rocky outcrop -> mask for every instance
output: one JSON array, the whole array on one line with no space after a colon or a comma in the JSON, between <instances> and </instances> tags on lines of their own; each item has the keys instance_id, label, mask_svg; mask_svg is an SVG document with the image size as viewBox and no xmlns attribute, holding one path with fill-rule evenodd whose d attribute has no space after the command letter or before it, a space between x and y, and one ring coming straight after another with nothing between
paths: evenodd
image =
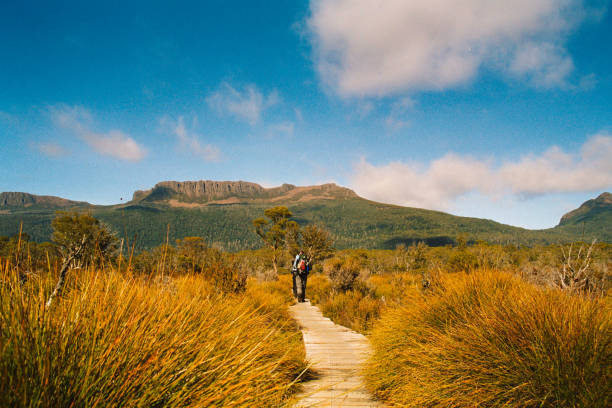
<instances>
[{"instance_id":1,"label":"rocky outcrop","mask_svg":"<svg viewBox=\"0 0 612 408\"><path fill-rule=\"evenodd\" d=\"M89 203L73 201L53 196L42 196L21 192L2 192L0 195L0 208L23 208L36 206L46 208L62 208L71 207L79 205L89 205Z\"/></svg>"},{"instance_id":2,"label":"rocky outcrop","mask_svg":"<svg viewBox=\"0 0 612 408\"><path fill-rule=\"evenodd\" d=\"M585 202L578 208L565 214L560 220L559 225L564 225L571 221L577 217L584 215L595 209L599 208L603 208L612 209L612 194L608 192L604 192L594 199L589 200Z\"/></svg>"},{"instance_id":3,"label":"rocky outcrop","mask_svg":"<svg viewBox=\"0 0 612 408\"><path fill-rule=\"evenodd\" d=\"M133 201L163 202L171 200L187 203L204 203L217 202L230 199L236 199L240 201L263 200L273 200L285 197L303 197L308 196L320 198L334 198L357 197L353 191L333 184L324 184L319 186L299 187L289 184L284 184L278 187L270 188L265 188L258 184L244 181L223 181L202 180L198 181L165 181L158 183L150 190L134 192Z\"/></svg>"}]
</instances>

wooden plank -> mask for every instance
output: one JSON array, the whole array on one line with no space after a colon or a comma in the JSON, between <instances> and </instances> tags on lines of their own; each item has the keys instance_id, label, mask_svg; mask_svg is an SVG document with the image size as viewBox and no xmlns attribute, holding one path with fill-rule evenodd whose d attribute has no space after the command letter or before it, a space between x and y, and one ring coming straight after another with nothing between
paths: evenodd
<instances>
[{"instance_id":1,"label":"wooden plank","mask_svg":"<svg viewBox=\"0 0 612 408\"><path fill-rule=\"evenodd\" d=\"M311 364L312 369L319 375L317 379L304 383L303 391L297 396L298 400L296 407L310 407L325 408L329 407L380 408L385 407L379 402L374 400L366 390L360 371L363 364L371 352L369 342L366 337L347 328L333 323L330 319L324 317L318 308L308 302L298 303L290 308L293 316L302 328L307 357Z\"/></svg>"}]
</instances>

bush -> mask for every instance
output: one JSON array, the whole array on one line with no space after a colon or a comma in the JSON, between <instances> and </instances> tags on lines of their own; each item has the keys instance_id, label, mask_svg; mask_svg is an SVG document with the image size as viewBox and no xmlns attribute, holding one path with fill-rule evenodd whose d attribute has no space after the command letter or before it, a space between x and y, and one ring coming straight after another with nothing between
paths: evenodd
<instances>
[{"instance_id":1,"label":"bush","mask_svg":"<svg viewBox=\"0 0 612 408\"><path fill-rule=\"evenodd\" d=\"M104 224L89 214L74 212L58 212L56 217L52 222L53 231L52 238L63 258L66 259L72 254L78 253L73 260L73 264L78 265L93 265L100 266L114 258L119 246L119 242L115 234L111 231L110 227Z\"/></svg>"},{"instance_id":2,"label":"bush","mask_svg":"<svg viewBox=\"0 0 612 408\"><path fill-rule=\"evenodd\" d=\"M376 326L372 335L374 350L366 373L368 385L377 396L400 406L413 407L609 407L612 388L612 316L609 299L595 299L573 296L558 290L537 288L510 274L477 271L469 275L459 274L446 275L426 296L415 291L408 293L411 298L409 307L388 309Z\"/></svg>"},{"instance_id":3,"label":"bush","mask_svg":"<svg viewBox=\"0 0 612 408\"><path fill-rule=\"evenodd\" d=\"M4 272L0 285L0 406L59 407L120 406L124 407L245 406L279 407L294 389L293 382L305 368L303 345L299 331L286 313L287 297L280 296L277 291L252 283L245 295L226 295L214 290L208 280L198 275L167 278L159 283L126 277L113 271L105 272L91 270L69 275L68 290L47 310L44 301L53 283L51 276L20 285L16 277Z\"/></svg>"},{"instance_id":4,"label":"bush","mask_svg":"<svg viewBox=\"0 0 612 408\"><path fill-rule=\"evenodd\" d=\"M379 317L382 306L380 300L368 295L364 295L361 291L351 290L346 292L340 293L320 305L323 314L336 323L362 333L367 333L371 330L374 323Z\"/></svg>"},{"instance_id":5,"label":"bush","mask_svg":"<svg viewBox=\"0 0 612 408\"><path fill-rule=\"evenodd\" d=\"M331 281L333 291L345 292L352 289L356 281L360 274L361 266L362 266L356 256L343 257L345 258L337 257L326 260L323 268L325 273Z\"/></svg>"},{"instance_id":6,"label":"bush","mask_svg":"<svg viewBox=\"0 0 612 408\"><path fill-rule=\"evenodd\" d=\"M331 283L330 279L326 276L322 274L314 273L316 274L310 274L308 278L306 292L307 296L313 305L314 304L319 305L329 300L333 296Z\"/></svg>"},{"instance_id":7,"label":"bush","mask_svg":"<svg viewBox=\"0 0 612 408\"><path fill-rule=\"evenodd\" d=\"M448 268L452 271L458 272L461 271L469 271L473 269L477 266L478 260L477 256L466 250L462 250L453 254L449 259L448 264Z\"/></svg>"},{"instance_id":8,"label":"bush","mask_svg":"<svg viewBox=\"0 0 612 408\"><path fill-rule=\"evenodd\" d=\"M384 301L377 297L370 287L365 283L356 284L354 288L345 292L336 292L332 290L332 283L325 275L315 274L309 278L307 292L309 298L311 302L319 307L324 316L329 318L336 323L362 333L367 333L372 327L374 323L378 318L384 305Z\"/></svg>"},{"instance_id":9,"label":"bush","mask_svg":"<svg viewBox=\"0 0 612 408\"><path fill-rule=\"evenodd\" d=\"M247 275L243 270L238 268L231 263L226 261L227 262L216 262L209 266L204 271L204 277L210 281L215 288L225 293L242 293L246 288Z\"/></svg>"}]
</instances>

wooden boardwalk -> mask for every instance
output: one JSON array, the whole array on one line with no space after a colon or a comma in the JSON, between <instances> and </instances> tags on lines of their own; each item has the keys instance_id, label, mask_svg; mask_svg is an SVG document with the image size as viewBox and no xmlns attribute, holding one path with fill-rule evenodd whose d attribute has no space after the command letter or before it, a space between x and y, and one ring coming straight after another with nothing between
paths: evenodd
<instances>
[{"instance_id":1,"label":"wooden boardwalk","mask_svg":"<svg viewBox=\"0 0 612 408\"><path fill-rule=\"evenodd\" d=\"M381 403L374 401L366 390L360 375L361 366L370 351L369 341L362 335L342 326L334 324L331 320L323 316L319 309L308 302L298 303L290 308L293 315L302 328L307 357L317 377L313 380L304 383L304 390L298 397L297 407L384 407Z\"/></svg>"}]
</instances>

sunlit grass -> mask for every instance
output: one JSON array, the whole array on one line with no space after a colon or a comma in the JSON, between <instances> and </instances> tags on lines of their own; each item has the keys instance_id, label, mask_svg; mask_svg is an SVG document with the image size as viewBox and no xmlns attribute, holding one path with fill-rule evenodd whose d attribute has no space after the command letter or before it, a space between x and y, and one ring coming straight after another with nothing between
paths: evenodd
<instances>
[{"instance_id":1,"label":"sunlit grass","mask_svg":"<svg viewBox=\"0 0 612 408\"><path fill-rule=\"evenodd\" d=\"M404 407L609 407L612 388L612 314L609 299L596 299L571 295L558 290L537 287L509 274L484 271L469 274L446 274L429 294L418 291L407 291L403 307L390 307L376 324L371 337L374 353L367 368L367 381L372 391L380 398Z\"/></svg>"},{"instance_id":2,"label":"sunlit grass","mask_svg":"<svg viewBox=\"0 0 612 408\"><path fill-rule=\"evenodd\" d=\"M307 290L307 294L313 304L317 305L325 316L328 317L336 323L362 333L366 333L370 331L375 321L378 319L384 304L380 297L376 297L372 294L368 293L368 289L364 287L351 289L345 292L340 292L334 293L328 278L321 274L315 274L309 278Z\"/></svg>"},{"instance_id":3,"label":"sunlit grass","mask_svg":"<svg viewBox=\"0 0 612 408\"><path fill-rule=\"evenodd\" d=\"M201 275L146 281L110 270L72 271L65 292L47 309L44 304L54 283L53 276L32 277L24 284L20 283L17 274L5 263L0 284L0 406L59 407L119 406L124 407L233 406L275 407L283 405L295 388L293 382L305 368L303 343L299 331L290 318L286 306L291 299L279 287L289 288L289 282L262 284L250 282L245 293L234 295L220 293Z\"/></svg>"}]
</instances>

